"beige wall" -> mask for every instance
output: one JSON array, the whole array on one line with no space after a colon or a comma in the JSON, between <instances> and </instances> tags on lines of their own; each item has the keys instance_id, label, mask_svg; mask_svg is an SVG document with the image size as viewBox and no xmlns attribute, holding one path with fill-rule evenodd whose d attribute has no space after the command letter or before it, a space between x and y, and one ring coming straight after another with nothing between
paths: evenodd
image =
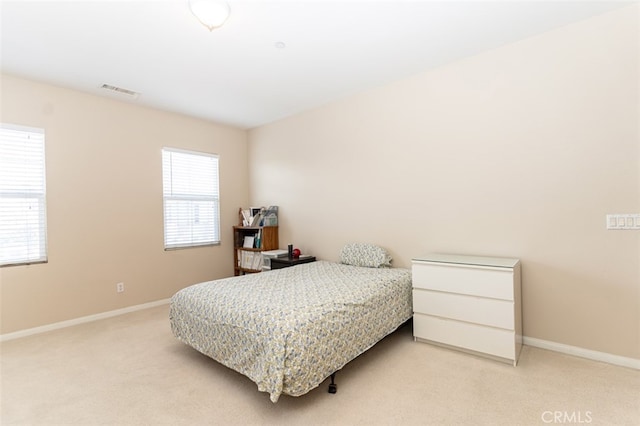
<instances>
[{"instance_id":1,"label":"beige wall","mask_svg":"<svg viewBox=\"0 0 640 426\"><path fill-rule=\"evenodd\" d=\"M524 332L527 336L640 359L640 232L604 230L606 213L640 212L639 11L634 6L482 54L249 132L242 130L2 75L0 121L46 129L48 195L49 255L48 264L0 268L0 334L163 299L190 283L232 275L231 225L235 224L238 205L280 205L280 241L332 261L347 241L369 241L389 247L397 266L409 267L411 257L432 251L520 257L523 263ZM162 214L160 149L165 145L221 154L222 246L165 252L162 247ZM115 293L115 283L123 281L127 287L124 294Z\"/></svg>"},{"instance_id":2,"label":"beige wall","mask_svg":"<svg viewBox=\"0 0 640 426\"><path fill-rule=\"evenodd\" d=\"M179 289L193 283L233 275L231 228L237 221L237 208L248 203L247 136L245 131L195 119L3 75L1 82L1 122L44 128L46 133L47 198L49 263L45 264L0 268L1 334L168 298ZM161 149L166 146L220 154L220 167L222 222L222 242L221 246L171 251L163 251L163 231ZM115 290L118 282L125 282L125 293L117 294Z\"/></svg>"},{"instance_id":3,"label":"beige wall","mask_svg":"<svg viewBox=\"0 0 640 426\"><path fill-rule=\"evenodd\" d=\"M606 231L606 213L640 213L639 86L638 9L632 6L482 54L250 131L249 138L250 201L255 205L279 204L282 246L289 242L318 257L335 261L343 244L350 241L366 241L383 245L393 253L395 265L409 267L411 257L433 251L522 258L524 329L525 336L640 359L640 231Z\"/></svg>"}]
</instances>

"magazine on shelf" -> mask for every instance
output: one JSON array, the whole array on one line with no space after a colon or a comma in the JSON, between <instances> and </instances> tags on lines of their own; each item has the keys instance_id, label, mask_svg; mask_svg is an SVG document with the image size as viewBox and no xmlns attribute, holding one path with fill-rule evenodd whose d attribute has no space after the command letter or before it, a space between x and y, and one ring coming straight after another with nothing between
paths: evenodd
<instances>
[{"instance_id":1,"label":"magazine on shelf","mask_svg":"<svg viewBox=\"0 0 640 426\"><path fill-rule=\"evenodd\" d=\"M242 250L238 250L238 267L243 269L254 270L261 270L263 265L263 258L260 252L255 252Z\"/></svg>"},{"instance_id":2,"label":"magazine on shelf","mask_svg":"<svg viewBox=\"0 0 640 426\"><path fill-rule=\"evenodd\" d=\"M252 220L250 210L246 209L242 209L241 212L242 216L242 220L243 226L248 226L250 225Z\"/></svg>"},{"instance_id":3,"label":"magazine on shelf","mask_svg":"<svg viewBox=\"0 0 640 426\"><path fill-rule=\"evenodd\" d=\"M247 209L240 208L242 219L242 225L246 227L269 226L278 226L278 206L270 206L268 207L251 207Z\"/></svg>"},{"instance_id":4,"label":"magazine on shelf","mask_svg":"<svg viewBox=\"0 0 640 426\"><path fill-rule=\"evenodd\" d=\"M278 206L270 206L264 211L263 226L277 226L278 224Z\"/></svg>"}]
</instances>

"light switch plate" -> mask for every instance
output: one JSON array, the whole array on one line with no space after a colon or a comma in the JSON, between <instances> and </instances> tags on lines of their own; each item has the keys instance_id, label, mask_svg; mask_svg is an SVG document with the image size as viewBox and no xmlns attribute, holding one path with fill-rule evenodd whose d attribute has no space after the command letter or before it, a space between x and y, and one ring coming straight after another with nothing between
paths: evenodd
<instances>
[{"instance_id":1,"label":"light switch plate","mask_svg":"<svg viewBox=\"0 0 640 426\"><path fill-rule=\"evenodd\" d=\"M606 214L606 225L608 230L640 230L640 214Z\"/></svg>"}]
</instances>

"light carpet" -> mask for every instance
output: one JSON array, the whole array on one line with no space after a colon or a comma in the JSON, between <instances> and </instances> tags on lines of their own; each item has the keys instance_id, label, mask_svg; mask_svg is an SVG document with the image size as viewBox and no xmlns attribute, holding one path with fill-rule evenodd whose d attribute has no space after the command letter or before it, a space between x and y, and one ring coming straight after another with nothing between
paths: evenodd
<instances>
[{"instance_id":1,"label":"light carpet","mask_svg":"<svg viewBox=\"0 0 640 426\"><path fill-rule=\"evenodd\" d=\"M2 425L534 425L555 424L640 425L640 371L525 346L517 367L439 347L413 341L410 322L345 367L337 374L338 393L327 394L328 381L302 397L282 396L276 405L248 379L204 356L176 340L170 332L167 305L1 343L1 371L0 418Z\"/></svg>"}]
</instances>

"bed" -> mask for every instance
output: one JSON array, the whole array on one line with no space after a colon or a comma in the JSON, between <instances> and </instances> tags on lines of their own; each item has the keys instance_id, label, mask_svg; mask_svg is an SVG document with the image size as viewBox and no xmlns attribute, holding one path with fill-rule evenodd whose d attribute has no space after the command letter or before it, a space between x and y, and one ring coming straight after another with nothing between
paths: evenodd
<instances>
[{"instance_id":1,"label":"bed","mask_svg":"<svg viewBox=\"0 0 640 426\"><path fill-rule=\"evenodd\" d=\"M272 402L277 402L281 394L299 396L307 393L408 320L412 314L410 270L401 268L361 266L359 262L342 263L325 261L317 261L279 270L222 279L193 285L178 292L172 297L170 305L170 322L173 333L181 341L226 366L243 374L256 383L259 391L269 393Z\"/></svg>"}]
</instances>

